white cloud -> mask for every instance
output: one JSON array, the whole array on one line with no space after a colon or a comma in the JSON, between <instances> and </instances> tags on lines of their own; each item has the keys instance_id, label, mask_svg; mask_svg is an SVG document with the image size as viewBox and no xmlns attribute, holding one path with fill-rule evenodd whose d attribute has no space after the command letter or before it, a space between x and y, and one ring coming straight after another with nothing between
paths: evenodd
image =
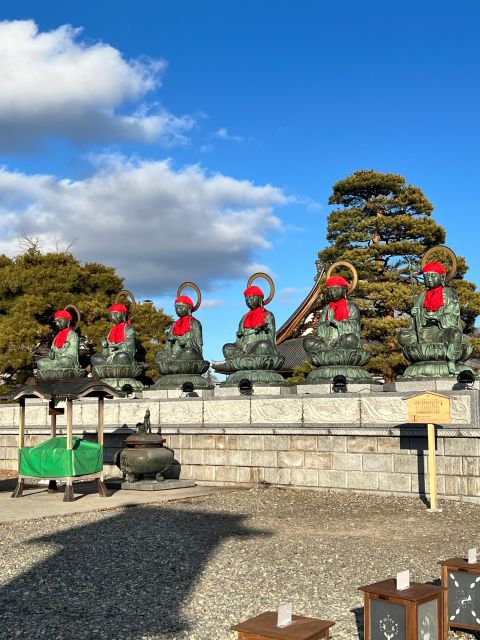
<instances>
[{"instance_id":1,"label":"white cloud","mask_svg":"<svg viewBox=\"0 0 480 640\"><path fill-rule=\"evenodd\" d=\"M244 137L237 135L230 134L227 129L228 128L223 127L219 129L214 133L215 138L216 137L225 140L237 142L242 142L246 139Z\"/></svg>"},{"instance_id":2,"label":"white cloud","mask_svg":"<svg viewBox=\"0 0 480 640\"><path fill-rule=\"evenodd\" d=\"M5 150L31 147L34 142L49 137L65 137L77 142L94 141L114 142L137 141L150 142L160 139L168 144L185 141L184 132L193 126L193 119L188 116L177 117L156 104L148 107L141 102L147 93L159 87L166 65L166 61L149 59L125 60L117 49L105 43L87 43L79 40L81 30L65 25L49 32L40 32L33 20L0 22L0 76L2 80L0 95L0 148ZM126 113L119 110L125 103L133 105L133 112Z\"/></svg>"},{"instance_id":3,"label":"white cloud","mask_svg":"<svg viewBox=\"0 0 480 640\"><path fill-rule=\"evenodd\" d=\"M168 161L139 161L111 155L99 158L96 173L82 181L63 180L47 175L27 175L0 168L0 251L11 255L18 250L18 236L25 234L39 239L43 250L61 247L75 239L73 251L81 260L98 261L115 266L118 272L126 278L126 285L141 296L152 297L171 292L180 282L192 280L206 288L216 280L244 277L256 270L266 270L263 266L255 263L256 250L270 247L268 234L282 230L281 222L274 212L274 207L287 203L287 198L281 190L270 185L256 186L245 180L237 180L220 174L208 175L198 166L189 166L175 171Z\"/></svg>"}]
</instances>

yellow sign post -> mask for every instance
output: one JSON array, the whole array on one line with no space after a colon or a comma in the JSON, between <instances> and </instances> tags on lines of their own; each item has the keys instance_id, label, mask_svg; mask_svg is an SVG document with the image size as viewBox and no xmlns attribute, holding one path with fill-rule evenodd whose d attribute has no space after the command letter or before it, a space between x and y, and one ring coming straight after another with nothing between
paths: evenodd
<instances>
[{"instance_id":1,"label":"yellow sign post","mask_svg":"<svg viewBox=\"0 0 480 640\"><path fill-rule=\"evenodd\" d=\"M408 422L427 424L428 450L428 460L430 499L430 511L438 511L437 502L436 465L435 450L435 424L451 423L450 403L451 403L450 397L434 392L425 392L407 398Z\"/></svg>"}]
</instances>

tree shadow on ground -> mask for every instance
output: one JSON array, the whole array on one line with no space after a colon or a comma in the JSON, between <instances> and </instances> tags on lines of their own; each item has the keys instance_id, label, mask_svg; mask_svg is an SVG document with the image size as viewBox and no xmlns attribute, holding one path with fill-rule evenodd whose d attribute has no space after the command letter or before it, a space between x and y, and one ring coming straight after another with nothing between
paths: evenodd
<instances>
[{"instance_id":1,"label":"tree shadow on ground","mask_svg":"<svg viewBox=\"0 0 480 640\"><path fill-rule=\"evenodd\" d=\"M32 540L24 546L24 553L29 555L29 545L48 544L57 547L53 554L0 588L0 638L75 640L106 638L110 640L137 640L154 637L188 637L189 625L181 613L211 556L223 539L264 535L269 532L248 529L244 524L245 516L196 510L150 507L134 507L108 515L104 519Z\"/></svg>"}]
</instances>

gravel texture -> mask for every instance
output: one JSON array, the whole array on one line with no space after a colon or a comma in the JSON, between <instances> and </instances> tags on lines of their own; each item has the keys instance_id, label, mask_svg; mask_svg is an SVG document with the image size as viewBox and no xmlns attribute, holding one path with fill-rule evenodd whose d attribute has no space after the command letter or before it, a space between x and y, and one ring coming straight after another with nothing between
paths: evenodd
<instances>
[{"instance_id":1,"label":"gravel texture","mask_svg":"<svg viewBox=\"0 0 480 640\"><path fill-rule=\"evenodd\" d=\"M429 513L419 500L370 496L361 494L267 489L238 491L171 503L34 520L0 526L0 639L125 640L234 640L230 626L291 600L296 613L337 621L331 636L333 640L362 638L362 595L356 587L391 577L399 570L410 569L413 580L423 582L440 578L438 560L463 554L470 547L479 546L480 506L451 502L443 504L443 513Z\"/></svg>"}]
</instances>

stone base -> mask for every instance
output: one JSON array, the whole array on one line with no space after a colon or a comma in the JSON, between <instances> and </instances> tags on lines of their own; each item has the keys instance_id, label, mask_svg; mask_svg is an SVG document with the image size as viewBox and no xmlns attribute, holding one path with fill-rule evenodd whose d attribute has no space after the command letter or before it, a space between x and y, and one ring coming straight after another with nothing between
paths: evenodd
<instances>
[{"instance_id":1,"label":"stone base","mask_svg":"<svg viewBox=\"0 0 480 640\"><path fill-rule=\"evenodd\" d=\"M315 369L309 373L305 381L305 384L314 384L331 383L336 376L344 376L348 384L374 384L375 382L371 375L360 367L358 366L333 365L329 366L325 366Z\"/></svg>"},{"instance_id":2,"label":"stone base","mask_svg":"<svg viewBox=\"0 0 480 640\"><path fill-rule=\"evenodd\" d=\"M229 387L238 386L241 380L246 379L250 381L254 386L257 385L261 387L270 386L277 387L286 385L284 378L280 374L275 371L269 370L241 370L229 375L226 381L219 386L224 387Z\"/></svg>"},{"instance_id":3,"label":"stone base","mask_svg":"<svg viewBox=\"0 0 480 640\"><path fill-rule=\"evenodd\" d=\"M149 388L153 390L172 389L181 389L183 384L189 382L193 384L194 390L199 389L210 390L214 388L214 385L206 378L200 375L192 374L172 374L170 375L166 375L155 382L156 383Z\"/></svg>"},{"instance_id":4,"label":"stone base","mask_svg":"<svg viewBox=\"0 0 480 640\"><path fill-rule=\"evenodd\" d=\"M35 373L35 377L37 380L48 381L61 381L82 378L86 376L86 370L79 368L80 369L63 368L61 369L37 369Z\"/></svg>"},{"instance_id":5,"label":"stone base","mask_svg":"<svg viewBox=\"0 0 480 640\"><path fill-rule=\"evenodd\" d=\"M142 397L145 399L158 400L186 398L186 394L180 388L170 389L155 389L151 386L150 389L142 391ZM199 398L207 399L213 397L216 389L199 389L198 387L194 390Z\"/></svg>"},{"instance_id":6,"label":"stone base","mask_svg":"<svg viewBox=\"0 0 480 640\"><path fill-rule=\"evenodd\" d=\"M193 487L196 484L194 480L165 480L161 482L151 479L143 480L134 483L122 482L120 486L122 490L151 491L160 491L174 489Z\"/></svg>"},{"instance_id":7,"label":"stone base","mask_svg":"<svg viewBox=\"0 0 480 640\"><path fill-rule=\"evenodd\" d=\"M456 380L456 376L463 371L468 371L473 373L477 377L472 368L461 362L456 363L456 371L454 375L450 374L447 363L446 361L424 361L420 362L417 362L407 367L403 375L396 379L400 381L417 380L446 379Z\"/></svg>"},{"instance_id":8,"label":"stone base","mask_svg":"<svg viewBox=\"0 0 480 640\"><path fill-rule=\"evenodd\" d=\"M101 382L110 386L115 389L122 390L126 386L131 386L133 390L140 391L144 389L144 385L139 381L133 378L102 378Z\"/></svg>"},{"instance_id":9,"label":"stone base","mask_svg":"<svg viewBox=\"0 0 480 640\"><path fill-rule=\"evenodd\" d=\"M297 391L296 385L274 386L261 386L261 382L254 385L253 396L287 396L296 395ZM241 395L238 387L233 386L231 387L227 387L217 386L214 391L214 398L227 398L238 397Z\"/></svg>"}]
</instances>

